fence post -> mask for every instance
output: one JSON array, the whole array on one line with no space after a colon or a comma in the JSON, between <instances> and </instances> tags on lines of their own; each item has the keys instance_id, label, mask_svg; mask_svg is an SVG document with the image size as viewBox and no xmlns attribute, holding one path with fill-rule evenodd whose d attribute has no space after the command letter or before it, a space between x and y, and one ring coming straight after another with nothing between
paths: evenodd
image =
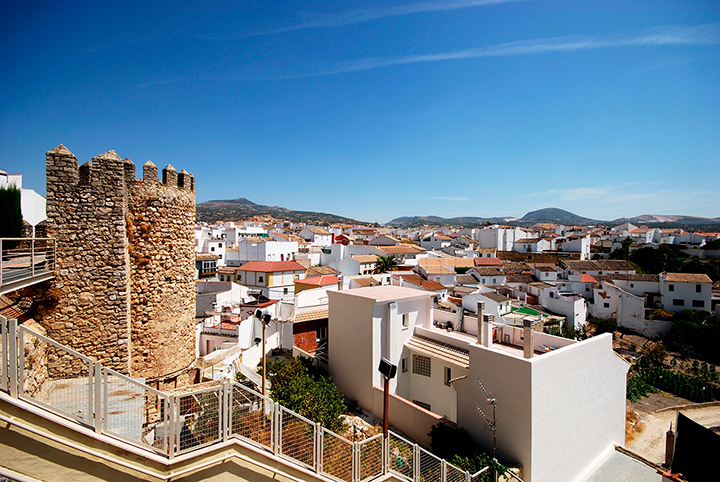
<instances>
[{"instance_id":1,"label":"fence post","mask_svg":"<svg viewBox=\"0 0 720 482\"><path fill-rule=\"evenodd\" d=\"M168 453L169 459L173 459L175 454L176 435L175 418L175 395L170 395L168 402L168 427L167 431L168 435Z\"/></svg>"},{"instance_id":2,"label":"fence post","mask_svg":"<svg viewBox=\"0 0 720 482\"><path fill-rule=\"evenodd\" d=\"M14 398L19 398L18 387L18 340L17 319L8 319L9 356L8 359L9 371L10 395ZM22 373L22 367L20 367L20 373Z\"/></svg>"},{"instance_id":3,"label":"fence post","mask_svg":"<svg viewBox=\"0 0 720 482\"><path fill-rule=\"evenodd\" d=\"M314 439L314 467L317 473L321 473L323 469L322 459L323 457L323 438L322 427L319 422L315 422Z\"/></svg>"},{"instance_id":4,"label":"fence post","mask_svg":"<svg viewBox=\"0 0 720 482\"><path fill-rule=\"evenodd\" d=\"M351 480L354 482L358 482L360 477L359 449L359 445L358 442L353 441L352 462L352 473Z\"/></svg>"},{"instance_id":5,"label":"fence post","mask_svg":"<svg viewBox=\"0 0 720 482\"><path fill-rule=\"evenodd\" d=\"M413 480L416 482L420 482L420 456L419 449L417 444L413 444Z\"/></svg>"},{"instance_id":6,"label":"fence post","mask_svg":"<svg viewBox=\"0 0 720 482\"><path fill-rule=\"evenodd\" d=\"M226 442L228 438L229 434L231 415L231 406L229 393L228 387L229 383L225 382L223 383L222 398L222 402L219 407L221 420L222 424L222 432L221 436L222 442Z\"/></svg>"},{"instance_id":7,"label":"fence post","mask_svg":"<svg viewBox=\"0 0 720 482\"><path fill-rule=\"evenodd\" d=\"M447 474L447 463L445 459L443 459L445 458L441 459L441 482L446 482Z\"/></svg>"},{"instance_id":8,"label":"fence post","mask_svg":"<svg viewBox=\"0 0 720 482\"><path fill-rule=\"evenodd\" d=\"M2 345L0 352L2 354L1 369L2 382L0 386L0 390L9 390L8 373L8 348L7 325L7 318L0 316L0 341Z\"/></svg>"},{"instance_id":9,"label":"fence post","mask_svg":"<svg viewBox=\"0 0 720 482\"><path fill-rule=\"evenodd\" d=\"M389 472L390 446L389 442L390 438L389 433L387 437L383 435L382 444L382 464L383 474L385 475Z\"/></svg>"},{"instance_id":10,"label":"fence post","mask_svg":"<svg viewBox=\"0 0 720 482\"><path fill-rule=\"evenodd\" d=\"M93 376L94 384L94 425L96 433L101 433L103 430L103 424L104 420L102 410L103 402L107 405L107 400L103 400L102 392L102 364L98 361L94 361L94 372Z\"/></svg>"},{"instance_id":11,"label":"fence post","mask_svg":"<svg viewBox=\"0 0 720 482\"><path fill-rule=\"evenodd\" d=\"M274 402L273 407L273 415L274 423L270 425L273 429L273 452L275 456L278 456L280 452L280 446L282 442L282 435L281 437L282 427L281 429L282 419L278 402Z\"/></svg>"}]
</instances>

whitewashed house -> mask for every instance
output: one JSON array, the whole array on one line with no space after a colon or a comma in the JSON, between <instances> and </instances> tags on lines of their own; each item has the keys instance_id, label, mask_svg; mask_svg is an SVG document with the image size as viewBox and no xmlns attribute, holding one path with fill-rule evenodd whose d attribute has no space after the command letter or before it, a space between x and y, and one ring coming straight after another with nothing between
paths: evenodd
<instances>
[{"instance_id":1,"label":"whitewashed house","mask_svg":"<svg viewBox=\"0 0 720 482\"><path fill-rule=\"evenodd\" d=\"M662 299L663 309L673 311L679 311L685 309L696 309L710 311L711 307L712 289L712 280L705 274L673 273L661 273L659 276L659 286Z\"/></svg>"}]
</instances>

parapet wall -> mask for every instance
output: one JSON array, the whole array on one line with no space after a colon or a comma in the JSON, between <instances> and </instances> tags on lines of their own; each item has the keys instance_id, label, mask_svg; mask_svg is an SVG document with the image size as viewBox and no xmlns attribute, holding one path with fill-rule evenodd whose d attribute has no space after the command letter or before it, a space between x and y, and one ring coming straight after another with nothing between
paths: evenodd
<instances>
[{"instance_id":1,"label":"parapet wall","mask_svg":"<svg viewBox=\"0 0 720 482\"><path fill-rule=\"evenodd\" d=\"M184 170L178 173L170 166L163 170L163 183L158 178L157 168L150 162L143 167L143 180L135 180L135 165L128 159L122 159L113 151L109 151L80 166L72 153L61 145L46 154L47 192L47 235L57 239L57 260L56 287L64 292L56 310L44 320L49 336L118 371L136 376L156 377L187 367L194 360L194 235L195 209L194 178Z\"/></svg>"}]
</instances>

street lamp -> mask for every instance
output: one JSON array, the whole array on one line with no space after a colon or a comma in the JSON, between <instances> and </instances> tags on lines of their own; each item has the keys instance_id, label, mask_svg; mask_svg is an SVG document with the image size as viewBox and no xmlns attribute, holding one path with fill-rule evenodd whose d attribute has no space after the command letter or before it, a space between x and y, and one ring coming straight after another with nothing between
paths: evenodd
<instances>
[{"instance_id":1,"label":"street lamp","mask_svg":"<svg viewBox=\"0 0 720 482\"><path fill-rule=\"evenodd\" d=\"M389 380L395 377L397 370L397 366L391 363L383 357L380 362L378 369L384 378L384 395L383 418L383 435L386 439L388 435L388 412L389 390Z\"/></svg>"},{"instance_id":2,"label":"street lamp","mask_svg":"<svg viewBox=\"0 0 720 482\"><path fill-rule=\"evenodd\" d=\"M255 318L261 322L262 328L262 346L261 350L262 358L262 395L265 396L266 394L266 341L265 330L269 323L271 319L271 315L265 311L264 315L262 310L258 309L255 313Z\"/></svg>"}]
</instances>

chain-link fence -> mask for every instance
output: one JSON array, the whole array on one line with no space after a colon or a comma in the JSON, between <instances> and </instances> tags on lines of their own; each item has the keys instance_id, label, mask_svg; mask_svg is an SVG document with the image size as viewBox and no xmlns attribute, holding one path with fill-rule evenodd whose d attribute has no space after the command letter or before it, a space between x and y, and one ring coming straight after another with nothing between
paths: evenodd
<instances>
[{"instance_id":1,"label":"chain-link fence","mask_svg":"<svg viewBox=\"0 0 720 482\"><path fill-rule=\"evenodd\" d=\"M229 409L230 435L237 435L270 450L274 449L275 417L275 405L273 401L246 387L239 384L233 384L232 389Z\"/></svg>"},{"instance_id":2,"label":"chain-link fence","mask_svg":"<svg viewBox=\"0 0 720 482\"><path fill-rule=\"evenodd\" d=\"M355 446L352 442L322 427L321 432L321 452L319 472L328 475L345 482L353 482L353 463Z\"/></svg>"},{"instance_id":3,"label":"chain-link fence","mask_svg":"<svg viewBox=\"0 0 720 482\"><path fill-rule=\"evenodd\" d=\"M175 396L175 428L175 437L177 441L176 449L178 454L216 442L222 438L223 425L223 386L216 386Z\"/></svg>"},{"instance_id":4,"label":"chain-link fence","mask_svg":"<svg viewBox=\"0 0 720 482\"><path fill-rule=\"evenodd\" d=\"M17 332L17 344L18 348L17 373L19 398L42 405L51 410L71 417L81 422L92 425L95 411L94 402L95 395L92 376L95 364L92 359L83 355L23 326L19 326Z\"/></svg>"},{"instance_id":5,"label":"chain-link fence","mask_svg":"<svg viewBox=\"0 0 720 482\"><path fill-rule=\"evenodd\" d=\"M384 467L383 460L383 451L384 441L382 433L357 443L359 449L357 465L359 474L357 476L361 482L364 482L383 474Z\"/></svg>"},{"instance_id":6,"label":"chain-link fence","mask_svg":"<svg viewBox=\"0 0 720 482\"><path fill-rule=\"evenodd\" d=\"M388 470L409 480L415 480L415 444L389 431L388 436Z\"/></svg>"},{"instance_id":7,"label":"chain-link fence","mask_svg":"<svg viewBox=\"0 0 720 482\"><path fill-rule=\"evenodd\" d=\"M295 460L311 468L315 469L316 439L317 432L315 423L310 420L295 413L281 406L278 414L279 422L279 453Z\"/></svg>"},{"instance_id":8,"label":"chain-link fence","mask_svg":"<svg viewBox=\"0 0 720 482\"><path fill-rule=\"evenodd\" d=\"M103 432L110 434L134 444L151 448L159 453L167 454L169 447L169 396L142 383L103 366L102 371L102 394Z\"/></svg>"}]
</instances>

